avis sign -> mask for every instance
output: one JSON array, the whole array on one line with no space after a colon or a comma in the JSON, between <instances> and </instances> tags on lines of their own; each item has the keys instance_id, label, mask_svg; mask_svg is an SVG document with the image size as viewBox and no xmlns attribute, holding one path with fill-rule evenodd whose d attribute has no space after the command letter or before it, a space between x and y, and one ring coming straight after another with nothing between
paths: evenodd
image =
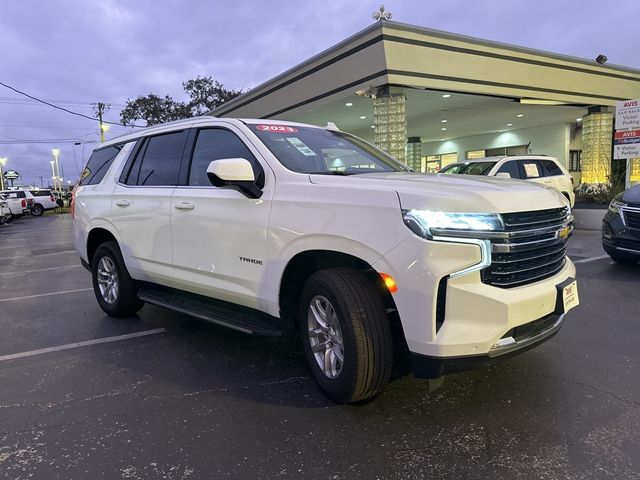
<instances>
[{"instance_id":1,"label":"avis sign","mask_svg":"<svg viewBox=\"0 0 640 480\"><path fill-rule=\"evenodd\" d=\"M640 128L640 99L633 100L619 101L616 104L616 116L615 120L616 130L623 130L636 129Z\"/></svg>"},{"instance_id":2,"label":"avis sign","mask_svg":"<svg viewBox=\"0 0 640 480\"><path fill-rule=\"evenodd\" d=\"M619 159L640 158L640 130L627 130L625 131L616 131L614 135L614 158Z\"/></svg>"}]
</instances>

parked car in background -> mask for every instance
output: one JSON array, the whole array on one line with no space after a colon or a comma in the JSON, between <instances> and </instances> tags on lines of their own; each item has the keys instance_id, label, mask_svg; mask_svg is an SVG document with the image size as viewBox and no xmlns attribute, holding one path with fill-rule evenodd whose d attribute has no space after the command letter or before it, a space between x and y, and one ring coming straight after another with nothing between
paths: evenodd
<instances>
[{"instance_id":1,"label":"parked car in background","mask_svg":"<svg viewBox=\"0 0 640 480\"><path fill-rule=\"evenodd\" d=\"M12 215L7 202L1 194L0 197L0 225L2 225L11 221Z\"/></svg>"},{"instance_id":2,"label":"parked car in background","mask_svg":"<svg viewBox=\"0 0 640 480\"><path fill-rule=\"evenodd\" d=\"M535 155L517 155L515 156L504 156L488 157L450 164L443 168L439 173L446 174L460 174L493 176L534 181L554 188L561 192L569 201L571 208L575 202L573 179L569 172L554 157Z\"/></svg>"},{"instance_id":3,"label":"parked car in background","mask_svg":"<svg viewBox=\"0 0 640 480\"><path fill-rule=\"evenodd\" d=\"M640 185L635 185L613 199L603 220L602 229L602 238L603 248L612 259L618 263L623 264L637 263L640 259Z\"/></svg>"},{"instance_id":4,"label":"parked car in background","mask_svg":"<svg viewBox=\"0 0 640 480\"><path fill-rule=\"evenodd\" d=\"M31 212L33 216L38 216L42 215L45 211L57 208L58 206L56 199L51 190L45 189L29 189L25 191L28 191L33 197L34 203L31 208Z\"/></svg>"},{"instance_id":5,"label":"parked car in background","mask_svg":"<svg viewBox=\"0 0 640 480\"><path fill-rule=\"evenodd\" d=\"M29 208L27 200L27 194L22 190L5 190L1 192L5 197L12 214L12 218L20 218L25 214L29 213Z\"/></svg>"},{"instance_id":6,"label":"parked car in background","mask_svg":"<svg viewBox=\"0 0 640 480\"><path fill-rule=\"evenodd\" d=\"M452 175L420 175L365 141L331 127L323 128L275 120L219 119L207 116L147 128L107 142L92 153L75 193L74 240L83 264L90 270L97 302L109 316L132 316L148 302L249 333L275 336L298 330L311 373L326 395L337 402L355 402L377 395L389 380L393 367L412 368L415 377L432 378L496 361L544 342L560 330L566 313L579 303L574 265L565 253L573 218L565 197L557 191L530 182Z\"/></svg>"}]
</instances>

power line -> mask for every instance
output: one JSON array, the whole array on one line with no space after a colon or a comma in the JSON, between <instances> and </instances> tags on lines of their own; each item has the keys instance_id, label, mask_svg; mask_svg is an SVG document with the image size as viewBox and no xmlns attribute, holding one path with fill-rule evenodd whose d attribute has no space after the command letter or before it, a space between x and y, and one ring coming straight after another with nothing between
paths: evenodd
<instances>
[{"instance_id":1,"label":"power line","mask_svg":"<svg viewBox=\"0 0 640 480\"><path fill-rule=\"evenodd\" d=\"M31 99L67 113L94 121L98 121L99 119L94 117L70 110L68 109L43 100L33 96L25 92L19 90L13 87L2 82L0 82L0 86L1 85L17 93L27 97ZM107 123L112 125L127 126L121 123L105 121L102 122ZM143 127L138 125L130 125L133 127Z\"/></svg>"}]
</instances>

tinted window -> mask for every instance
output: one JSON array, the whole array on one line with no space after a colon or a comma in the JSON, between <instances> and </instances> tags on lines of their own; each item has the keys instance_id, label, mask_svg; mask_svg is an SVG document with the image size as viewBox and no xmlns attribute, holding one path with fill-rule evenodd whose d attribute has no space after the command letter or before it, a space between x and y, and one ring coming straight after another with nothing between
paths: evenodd
<instances>
[{"instance_id":1,"label":"tinted window","mask_svg":"<svg viewBox=\"0 0 640 480\"><path fill-rule=\"evenodd\" d=\"M443 169L440 173L451 174L485 175L495 166L496 162L465 162L467 163L452 164Z\"/></svg>"},{"instance_id":2,"label":"tinted window","mask_svg":"<svg viewBox=\"0 0 640 480\"><path fill-rule=\"evenodd\" d=\"M20 190L11 190L7 191L3 191L2 193L8 198L26 198L26 194L24 191Z\"/></svg>"},{"instance_id":3,"label":"tinted window","mask_svg":"<svg viewBox=\"0 0 640 480\"><path fill-rule=\"evenodd\" d=\"M258 164L254 157L244 142L233 133L224 129L204 129L199 131L195 145L190 169L189 180L189 185L205 186L212 186L207 175L207 169L211 161L229 158L243 158L251 162L254 168L254 174L256 179L260 179L262 175L262 169Z\"/></svg>"},{"instance_id":4,"label":"tinted window","mask_svg":"<svg viewBox=\"0 0 640 480\"><path fill-rule=\"evenodd\" d=\"M529 179L534 178L538 178L543 176L540 166L536 160L521 160L519 162L522 168L522 171L524 175L524 178Z\"/></svg>"},{"instance_id":5,"label":"tinted window","mask_svg":"<svg viewBox=\"0 0 640 480\"><path fill-rule=\"evenodd\" d=\"M100 183L104 177L113 161L121 150L123 145L119 145L96 150L94 151L88 161L86 166L81 175L79 185L91 185Z\"/></svg>"},{"instance_id":6,"label":"tinted window","mask_svg":"<svg viewBox=\"0 0 640 480\"><path fill-rule=\"evenodd\" d=\"M129 173L126 184L131 185L143 185L147 186L158 185L178 185L180 163L186 139L186 132L182 131L173 133L155 136L148 138L144 146L138 154Z\"/></svg>"},{"instance_id":7,"label":"tinted window","mask_svg":"<svg viewBox=\"0 0 640 480\"><path fill-rule=\"evenodd\" d=\"M460 173L460 170L466 165L463 163L454 163L442 168L439 173L446 174L456 174Z\"/></svg>"},{"instance_id":8,"label":"tinted window","mask_svg":"<svg viewBox=\"0 0 640 480\"><path fill-rule=\"evenodd\" d=\"M507 173L512 177L510 178L520 179L521 177L517 161L507 161L500 167L497 173Z\"/></svg>"},{"instance_id":9,"label":"tinted window","mask_svg":"<svg viewBox=\"0 0 640 480\"><path fill-rule=\"evenodd\" d=\"M30 190L30 192L33 196L42 197L46 197L51 196L51 192L47 190Z\"/></svg>"},{"instance_id":10,"label":"tinted window","mask_svg":"<svg viewBox=\"0 0 640 480\"><path fill-rule=\"evenodd\" d=\"M563 175L563 173L559 166L553 161L549 160L539 160L538 162L541 164L543 172L545 176L552 176Z\"/></svg>"}]
</instances>

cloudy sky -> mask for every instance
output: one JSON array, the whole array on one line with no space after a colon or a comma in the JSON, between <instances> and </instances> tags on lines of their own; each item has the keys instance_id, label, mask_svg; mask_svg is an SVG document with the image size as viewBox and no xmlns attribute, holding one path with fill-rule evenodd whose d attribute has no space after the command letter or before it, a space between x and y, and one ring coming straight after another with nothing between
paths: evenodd
<instances>
[{"instance_id":1,"label":"cloudy sky","mask_svg":"<svg viewBox=\"0 0 640 480\"><path fill-rule=\"evenodd\" d=\"M105 118L116 122L127 99L152 92L184 100L180 82L199 75L211 76L230 88L249 89L372 24L371 13L378 8L381 0L280 0L269 2L253 0L66 0L0 0L0 82L82 114L93 116L91 104L100 101L113 105ZM599 53L605 53L610 63L640 68L640 52L637 37L640 2L634 0L433 0L385 0L385 5L393 14L393 20L503 42L592 59ZM26 183L38 183L50 177L51 148L59 148L66 179L75 179L99 137L96 122L43 106L0 85L0 157L8 157L7 167L21 172ZM113 126L107 137L122 133L125 129Z\"/></svg>"}]
</instances>

